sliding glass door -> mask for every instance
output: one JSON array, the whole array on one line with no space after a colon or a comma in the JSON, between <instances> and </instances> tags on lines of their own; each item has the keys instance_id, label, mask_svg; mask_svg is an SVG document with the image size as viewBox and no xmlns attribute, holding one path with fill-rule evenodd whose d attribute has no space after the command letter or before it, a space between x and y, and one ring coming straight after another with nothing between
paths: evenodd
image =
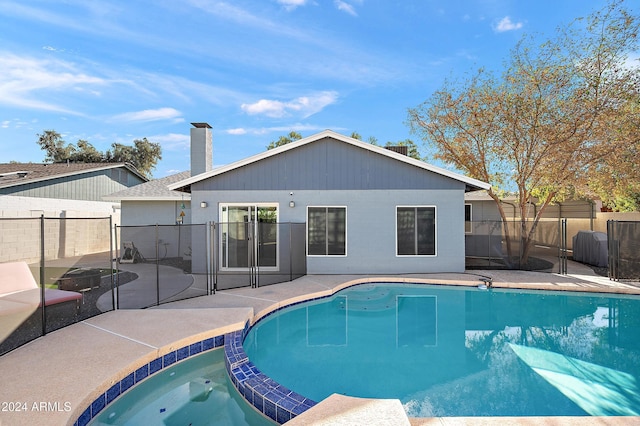
<instances>
[{"instance_id":1,"label":"sliding glass door","mask_svg":"<svg viewBox=\"0 0 640 426\"><path fill-rule=\"evenodd\" d=\"M221 229L220 236L221 240L220 261L223 269L270 268L276 270L278 266L278 208L277 204L255 204L251 205L229 204L222 204L220 208L220 222Z\"/></svg>"}]
</instances>

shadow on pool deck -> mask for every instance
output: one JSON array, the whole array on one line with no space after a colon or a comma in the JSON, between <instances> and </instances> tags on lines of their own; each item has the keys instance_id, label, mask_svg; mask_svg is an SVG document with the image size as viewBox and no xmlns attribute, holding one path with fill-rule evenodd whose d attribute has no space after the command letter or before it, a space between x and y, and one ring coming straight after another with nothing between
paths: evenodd
<instances>
[{"instance_id":1,"label":"shadow on pool deck","mask_svg":"<svg viewBox=\"0 0 640 426\"><path fill-rule=\"evenodd\" d=\"M162 354L193 342L239 329L254 315L266 313L285 301L304 299L308 294L330 293L353 281L369 281L375 276L309 275L293 281L254 289L242 288L219 291L214 295L179 301L144 310L120 310L106 313L51 333L0 357L0 370L4 379L0 391L0 403L14 403L13 410L0 412L0 425L72 424L93 400L125 375ZM478 286L480 277L491 277L495 287L564 290L640 294L639 283L620 283L597 276L586 266L570 262L570 274L566 276L548 273L517 271L471 271L455 274L419 274L383 276L384 281L407 281L457 285ZM546 418L523 418L411 419L410 424L475 424L516 423L555 424L616 423L637 424L639 418L580 418L550 417ZM321 403L308 413L318 419L323 418L322 413L343 410L347 418L357 412L357 406L369 407L359 415L370 425L388 423L384 416L379 416L377 422L367 415L377 403L352 405L341 401ZM401 417L396 424L408 424L409 420Z\"/></svg>"}]
</instances>

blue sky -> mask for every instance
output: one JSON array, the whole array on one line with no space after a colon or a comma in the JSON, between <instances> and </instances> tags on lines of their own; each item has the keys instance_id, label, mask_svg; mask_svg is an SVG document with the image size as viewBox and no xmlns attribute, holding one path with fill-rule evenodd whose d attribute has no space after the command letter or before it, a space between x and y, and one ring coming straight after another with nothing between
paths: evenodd
<instances>
[{"instance_id":1,"label":"blue sky","mask_svg":"<svg viewBox=\"0 0 640 426\"><path fill-rule=\"evenodd\" d=\"M269 142L294 129L305 137L328 128L348 136L355 130L366 139L372 135L382 143L410 138L422 145L405 124L408 109L422 103L448 78L460 77L480 67L500 69L510 50L524 34L539 34L540 40L553 35L556 28L605 5L603 0L467 0L132 0L65 0L0 0L0 162L43 162L44 154L37 144L37 134L49 128L57 131L70 143L84 138L103 152L114 142L131 144L134 139L144 137L163 146L163 158L153 173L156 178L189 169L189 131L191 122L209 122L214 131L214 165L223 165L263 151Z\"/></svg>"}]
</instances>

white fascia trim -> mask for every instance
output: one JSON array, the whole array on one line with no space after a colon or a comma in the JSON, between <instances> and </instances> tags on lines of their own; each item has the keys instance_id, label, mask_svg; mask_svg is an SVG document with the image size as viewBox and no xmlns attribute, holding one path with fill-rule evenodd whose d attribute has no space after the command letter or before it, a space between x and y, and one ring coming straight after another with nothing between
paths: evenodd
<instances>
[{"instance_id":1,"label":"white fascia trim","mask_svg":"<svg viewBox=\"0 0 640 426\"><path fill-rule=\"evenodd\" d=\"M186 201L191 201L190 193L188 197L186 193L184 198L174 197L146 197L142 196L138 197L103 197L103 200L108 201Z\"/></svg>"}]
</instances>

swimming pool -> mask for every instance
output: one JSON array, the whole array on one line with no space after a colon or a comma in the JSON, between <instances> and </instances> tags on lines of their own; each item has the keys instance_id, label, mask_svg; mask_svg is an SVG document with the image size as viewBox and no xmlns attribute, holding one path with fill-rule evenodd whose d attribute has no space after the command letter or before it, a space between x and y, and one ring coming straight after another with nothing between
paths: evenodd
<instances>
[{"instance_id":1,"label":"swimming pool","mask_svg":"<svg viewBox=\"0 0 640 426\"><path fill-rule=\"evenodd\" d=\"M92 420L91 425L148 425L152 424L175 425L210 425L235 426L274 425L275 423L256 412L237 392L229 380L225 369L223 349L215 349L193 357L166 369L158 373L137 385L108 406L96 417Z\"/></svg>"},{"instance_id":2,"label":"swimming pool","mask_svg":"<svg viewBox=\"0 0 640 426\"><path fill-rule=\"evenodd\" d=\"M312 400L319 401L334 393L360 397L400 399L410 417L443 416L531 416L640 415L640 335L640 298L636 296L613 296L541 291L482 290L473 288L403 284L364 284L348 288L330 297L300 304L276 312L262 319L249 330L242 346L254 366L278 383Z\"/></svg>"}]
</instances>

